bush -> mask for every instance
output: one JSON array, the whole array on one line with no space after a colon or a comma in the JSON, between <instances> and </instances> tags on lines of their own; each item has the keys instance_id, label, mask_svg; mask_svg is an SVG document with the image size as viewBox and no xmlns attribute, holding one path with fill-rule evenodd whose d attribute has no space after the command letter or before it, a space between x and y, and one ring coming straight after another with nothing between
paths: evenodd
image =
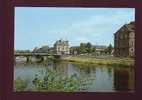
<instances>
[{"instance_id":1,"label":"bush","mask_svg":"<svg viewBox=\"0 0 142 100\"><path fill-rule=\"evenodd\" d=\"M35 85L35 90L38 91L61 91L68 92L79 91L82 83L81 83L80 79L78 79L76 74L70 76L60 77L55 70L48 69L47 73L46 74L43 79L39 78L37 74L35 78L33 81L34 87Z\"/></svg>"},{"instance_id":2,"label":"bush","mask_svg":"<svg viewBox=\"0 0 142 100\"><path fill-rule=\"evenodd\" d=\"M22 80L19 76L14 82L14 86L15 84L14 89L14 90L19 91L23 91L27 88L28 84L29 83L25 80Z\"/></svg>"}]
</instances>

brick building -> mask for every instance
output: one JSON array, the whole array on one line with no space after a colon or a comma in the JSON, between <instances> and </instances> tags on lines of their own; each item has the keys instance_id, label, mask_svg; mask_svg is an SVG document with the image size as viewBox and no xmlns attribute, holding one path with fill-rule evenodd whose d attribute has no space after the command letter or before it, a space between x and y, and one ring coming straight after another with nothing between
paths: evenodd
<instances>
[{"instance_id":1,"label":"brick building","mask_svg":"<svg viewBox=\"0 0 142 100\"><path fill-rule=\"evenodd\" d=\"M114 56L121 57L134 57L135 55L135 22L130 22L130 23L123 25L114 35Z\"/></svg>"}]
</instances>

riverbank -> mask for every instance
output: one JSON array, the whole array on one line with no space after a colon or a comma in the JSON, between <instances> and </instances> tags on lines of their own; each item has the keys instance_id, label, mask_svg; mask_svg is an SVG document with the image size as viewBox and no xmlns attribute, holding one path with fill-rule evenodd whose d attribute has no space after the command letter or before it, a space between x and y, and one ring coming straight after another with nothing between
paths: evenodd
<instances>
[{"instance_id":1,"label":"riverbank","mask_svg":"<svg viewBox=\"0 0 142 100\"><path fill-rule=\"evenodd\" d=\"M71 62L75 62L83 64L89 64L104 65L118 66L122 67L120 66L125 67L134 66L134 59L130 58L94 58L86 57L72 56L67 56L69 57L65 57L61 60L63 60Z\"/></svg>"},{"instance_id":2,"label":"riverbank","mask_svg":"<svg viewBox=\"0 0 142 100\"><path fill-rule=\"evenodd\" d=\"M56 59L56 60L47 61L39 63L33 62L23 64L21 63L16 63L16 65L14 65L14 91L20 92L21 91L43 92L49 92L47 91L56 92L83 92L85 91L90 92L96 92L100 91L105 92L105 91L112 92L132 91L134 90L134 68L132 67L122 67L124 66L118 67L114 66L100 65L93 64L87 63L89 64L82 62L83 63L75 62L64 61L60 59ZM72 55L67 55L64 57L62 56L61 58L67 58L71 56ZM84 56L81 56L81 59L85 59L88 57ZM118 60L119 58L114 59L114 60ZM112 83L116 83L117 84L112 84ZM90 57L90 56L88 58L92 59ZM109 58L113 60L113 58ZM76 82L77 79L77 84Z\"/></svg>"}]
</instances>

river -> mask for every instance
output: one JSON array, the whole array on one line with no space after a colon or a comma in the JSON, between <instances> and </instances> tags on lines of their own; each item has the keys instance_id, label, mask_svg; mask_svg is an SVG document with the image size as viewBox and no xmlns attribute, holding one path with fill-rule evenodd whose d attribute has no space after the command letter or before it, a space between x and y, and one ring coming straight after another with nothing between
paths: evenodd
<instances>
[{"instance_id":1,"label":"river","mask_svg":"<svg viewBox=\"0 0 142 100\"><path fill-rule=\"evenodd\" d=\"M75 74L77 74L77 76L82 77L88 80L92 80L91 81L87 86L87 89L86 89L82 91L93 92L111 92L130 91L134 91L134 68L132 67L122 67L124 66L119 67L111 66L99 65L97 66L93 64L80 64L72 62L62 61L55 62L51 61L50 61L46 63L26 63L21 61L17 61L16 65L15 63L14 78L15 80L19 77L23 79L29 80L29 84L28 85L27 90L30 90L32 87L32 81L37 74L41 76L39 77L43 77L46 70L49 68L53 69L57 71L61 77L64 76L69 76Z\"/></svg>"}]
</instances>

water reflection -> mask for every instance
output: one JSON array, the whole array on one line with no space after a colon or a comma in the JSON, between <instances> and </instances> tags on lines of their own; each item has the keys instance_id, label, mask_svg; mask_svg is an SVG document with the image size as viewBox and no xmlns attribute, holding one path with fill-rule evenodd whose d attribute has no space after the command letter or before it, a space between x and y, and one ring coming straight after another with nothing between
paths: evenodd
<instances>
[{"instance_id":1,"label":"water reflection","mask_svg":"<svg viewBox=\"0 0 142 100\"><path fill-rule=\"evenodd\" d=\"M98 66L90 64L91 65L83 64L74 63L62 61L57 61L53 62L49 61L48 63L22 63L18 62L15 66L14 79L20 77L24 79L27 79L32 80L35 76L37 74L41 75L42 78L44 74L48 68L53 69L55 69L60 77L61 78L65 76L70 76L74 74L75 74L81 79L85 79L87 83L86 87L82 87L82 91L97 92L105 92L124 91L129 91L134 90L134 72L133 68L126 68L120 67L120 68L113 66L114 67L108 66ZM31 87L30 85L32 85L32 81L31 83L29 83L29 87Z\"/></svg>"},{"instance_id":2,"label":"water reflection","mask_svg":"<svg viewBox=\"0 0 142 100\"><path fill-rule=\"evenodd\" d=\"M135 87L133 86L134 82L132 80L133 77L134 79L134 73L131 68L123 69L123 70L116 68L118 69L114 69L114 84L115 90L120 91L124 91L125 90L126 91L131 90Z\"/></svg>"}]
</instances>

